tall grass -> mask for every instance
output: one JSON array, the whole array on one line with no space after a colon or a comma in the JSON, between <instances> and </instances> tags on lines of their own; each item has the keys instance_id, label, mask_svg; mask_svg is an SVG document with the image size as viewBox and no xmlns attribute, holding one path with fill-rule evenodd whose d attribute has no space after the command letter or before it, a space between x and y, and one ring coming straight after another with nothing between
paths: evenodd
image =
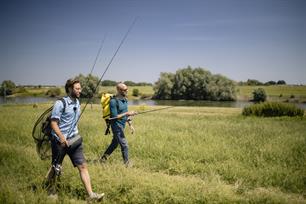
<instances>
[{"instance_id":1,"label":"tall grass","mask_svg":"<svg viewBox=\"0 0 306 204\"><path fill-rule=\"evenodd\" d=\"M251 116L251 115L255 116L268 117L287 116L294 117L298 116L303 117L304 114L304 110L295 106L296 105L274 102L262 102L264 103L259 103L246 107L243 108L242 114L246 116Z\"/></svg>"},{"instance_id":2,"label":"tall grass","mask_svg":"<svg viewBox=\"0 0 306 204\"><path fill-rule=\"evenodd\" d=\"M126 135L129 141L130 157L134 165L130 168L124 168L120 150L116 150L105 165L88 164L94 190L106 193L105 203L306 203L306 119L285 117L267 118L241 117L241 109L231 108L177 107L175 108L136 116L133 122L137 132L133 135L126 129ZM41 161L36 154L34 144L31 135L31 130L36 118L48 105L40 105L35 110L29 105L8 105L0 107L0 114L3 118L0 123L0 189L0 203L55 203L48 198L46 192L40 187L49 166L49 161ZM79 125L80 131L84 139L85 156L89 159L97 159L111 141L111 136L104 136L104 126L99 105L94 105L92 109L88 108L83 115ZM83 203L86 195L77 172L73 167L70 161L67 157L64 164L59 202L68 203ZM129 109L139 111L148 110L155 107L141 106L134 106Z\"/></svg>"}]
</instances>

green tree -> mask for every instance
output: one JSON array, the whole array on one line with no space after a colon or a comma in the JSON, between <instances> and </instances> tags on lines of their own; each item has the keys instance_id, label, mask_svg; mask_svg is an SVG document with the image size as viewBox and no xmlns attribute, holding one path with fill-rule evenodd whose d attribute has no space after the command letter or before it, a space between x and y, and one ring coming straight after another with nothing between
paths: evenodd
<instances>
[{"instance_id":1,"label":"green tree","mask_svg":"<svg viewBox=\"0 0 306 204\"><path fill-rule=\"evenodd\" d=\"M277 83L279 85L285 85L287 83L283 80L278 80Z\"/></svg>"},{"instance_id":2,"label":"green tree","mask_svg":"<svg viewBox=\"0 0 306 204\"><path fill-rule=\"evenodd\" d=\"M175 74L167 73L161 73L161 77L155 85L154 88L155 93L154 98L161 99L174 99L197 100L236 100L236 90L234 81L231 80L221 75L213 75L207 70L200 68L196 68L194 69L189 66L185 68L177 70Z\"/></svg>"},{"instance_id":3,"label":"green tree","mask_svg":"<svg viewBox=\"0 0 306 204\"><path fill-rule=\"evenodd\" d=\"M254 86L263 85L263 83L257 80L253 79L248 79L246 83L246 84L250 86Z\"/></svg>"},{"instance_id":4,"label":"green tree","mask_svg":"<svg viewBox=\"0 0 306 204\"><path fill-rule=\"evenodd\" d=\"M137 84L135 82L131 81L124 81L124 84L128 86L136 86Z\"/></svg>"},{"instance_id":5,"label":"green tree","mask_svg":"<svg viewBox=\"0 0 306 204\"><path fill-rule=\"evenodd\" d=\"M9 80L4 80L1 85L0 93L2 96L7 95L12 95L14 90L16 87L15 83L13 81Z\"/></svg>"},{"instance_id":6,"label":"green tree","mask_svg":"<svg viewBox=\"0 0 306 204\"><path fill-rule=\"evenodd\" d=\"M176 73L174 79L174 83L172 91L172 99L201 100L205 100L209 98L208 96L209 92L209 82L210 84L212 78L212 74L208 71L201 68L192 69L189 65L187 68L183 69L179 69Z\"/></svg>"},{"instance_id":7,"label":"green tree","mask_svg":"<svg viewBox=\"0 0 306 204\"><path fill-rule=\"evenodd\" d=\"M275 85L277 83L274 81L269 81L264 84L265 85Z\"/></svg>"},{"instance_id":8,"label":"green tree","mask_svg":"<svg viewBox=\"0 0 306 204\"><path fill-rule=\"evenodd\" d=\"M153 98L156 99L172 99L171 92L173 85L174 78L174 74L170 73L162 72L161 74L160 72L160 77L153 88L154 92Z\"/></svg>"},{"instance_id":9,"label":"green tree","mask_svg":"<svg viewBox=\"0 0 306 204\"><path fill-rule=\"evenodd\" d=\"M258 102L262 102L266 101L267 96L265 90L263 88L259 88L257 89L256 89L252 92L253 96L253 101Z\"/></svg>"},{"instance_id":10,"label":"green tree","mask_svg":"<svg viewBox=\"0 0 306 204\"><path fill-rule=\"evenodd\" d=\"M101 83L102 86L116 86L117 82L116 81L108 80L103 80Z\"/></svg>"},{"instance_id":11,"label":"green tree","mask_svg":"<svg viewBox=\"0 0 306 204\"><path fill-rule=\"evenodd\" d=\"M140 82L135 85L139 86L152 86L152 83L142 82Z\"/></svg>"},{"instance_id":12,"label":"green tree","mask_svg":"<svg viewBox=\"0 0 306 204\"><path fill-rule=\"evenodd\" d=\"M209 100L218 101L227 101L236 100L236 86L235 82L231 80L224 76L220 75L213 75L212 80L212 81L209 86L209 92L208 97L209 95Z\"/></svg>"},{"instance_id":13,"label":"green tree","mask_svg":"<svg viewBox=\"0 0 306 204\"><path fill-rule=\"evenodd\" d=\"M91 98L96 94L97 94L99 90L99 86L97 86L99 79L97 76L94 76L90 74L86 76L80 74L75 78L79 79L80 82L82 87L81 98Z\"/></svg>"}]
</instances>

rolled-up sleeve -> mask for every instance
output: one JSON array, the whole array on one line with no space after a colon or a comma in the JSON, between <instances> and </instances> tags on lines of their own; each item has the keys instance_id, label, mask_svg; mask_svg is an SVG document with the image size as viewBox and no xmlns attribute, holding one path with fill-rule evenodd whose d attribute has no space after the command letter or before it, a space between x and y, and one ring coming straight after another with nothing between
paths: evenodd
<instances>
[{"instance_id":1,"label":"rolled-up sleeve","mask_svg":"<svg viewBox=\"0 0 306 204\"><path fill-rule=\"evenodd\" d=\"M54 105L51 116L51 119L55 119L59 120L60 119L63 112L64 105L63 105L62 101L58 100L57 100Z\"/></svg>"}]
</instances>

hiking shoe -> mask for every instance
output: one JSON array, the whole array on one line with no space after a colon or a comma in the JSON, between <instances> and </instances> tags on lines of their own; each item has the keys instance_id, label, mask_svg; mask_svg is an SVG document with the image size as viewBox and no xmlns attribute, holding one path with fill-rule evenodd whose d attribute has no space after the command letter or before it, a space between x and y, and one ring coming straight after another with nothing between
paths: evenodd
<instances>
[{"instance_id":1,"label":"hiking shoe","mask_svg":"<svg viewBox=\"0 0 306 204\"><path fill-rule=\"evenodd\" d=\"M92 192L88 197L88 200L91 201L101 201L103 198L105 194L104 193L100 194Z\"/></svg>"},{"instance_id":2,"label":"hiking shoe","mask_svg":"<svg viewBox=\"0 0 306 204\"><path fill-rule=\"evenodd\" d=\"M49 194L48 197L49 198L53 200L58 200L58 195L55 193L51 193L53 194Z\"/></svg>"},{"instance_id":3,"label":"hiking shoe","mask_svg":"<svg viewBox=\"0 0 306 204\"><path fill-rule=\"evenodd\" d=\"M106 162L108 158L108 156L106 155L104 155L100 157L99 162L100 163L102 164L106 163Z\"/></svg>"},{"instance_id":4,"label":"hiking shoe","mask_svg":"<svg viewBox=\"0 0 306 204\"><path fill-rule=\"evenodd\" d=\"M129 160L123 164L126 166L124 167L128 168L132 168L133 167L133 163Z\"/></svg>"}]
</instances>

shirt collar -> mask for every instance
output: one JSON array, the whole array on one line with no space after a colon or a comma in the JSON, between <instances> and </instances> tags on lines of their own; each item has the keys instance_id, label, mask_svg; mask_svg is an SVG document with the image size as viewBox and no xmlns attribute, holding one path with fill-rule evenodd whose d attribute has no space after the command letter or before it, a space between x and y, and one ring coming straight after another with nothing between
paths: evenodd
<instances>
[{"instance_id":1,"label":"shirt collar","mask_svg":"<svg viewBox=\"0 0 306 204\"><path fill-rule=\"evenodd\" d=\"M127 99L128 98L124 97L117 95L116 98L121 101L127 101Z\"/></svg>"},{"instance_id":2,"label":"shirt collar","mask_svg":"<svg viewBox=\"0 0 306 204\"><path fill-rule=\"evenodd\" d=\"M77 98L75 101L70 98L70 96L65 97L67 98L67 101L68 105L75 104L77 103Z\"/></svg>"}]
</instances>

